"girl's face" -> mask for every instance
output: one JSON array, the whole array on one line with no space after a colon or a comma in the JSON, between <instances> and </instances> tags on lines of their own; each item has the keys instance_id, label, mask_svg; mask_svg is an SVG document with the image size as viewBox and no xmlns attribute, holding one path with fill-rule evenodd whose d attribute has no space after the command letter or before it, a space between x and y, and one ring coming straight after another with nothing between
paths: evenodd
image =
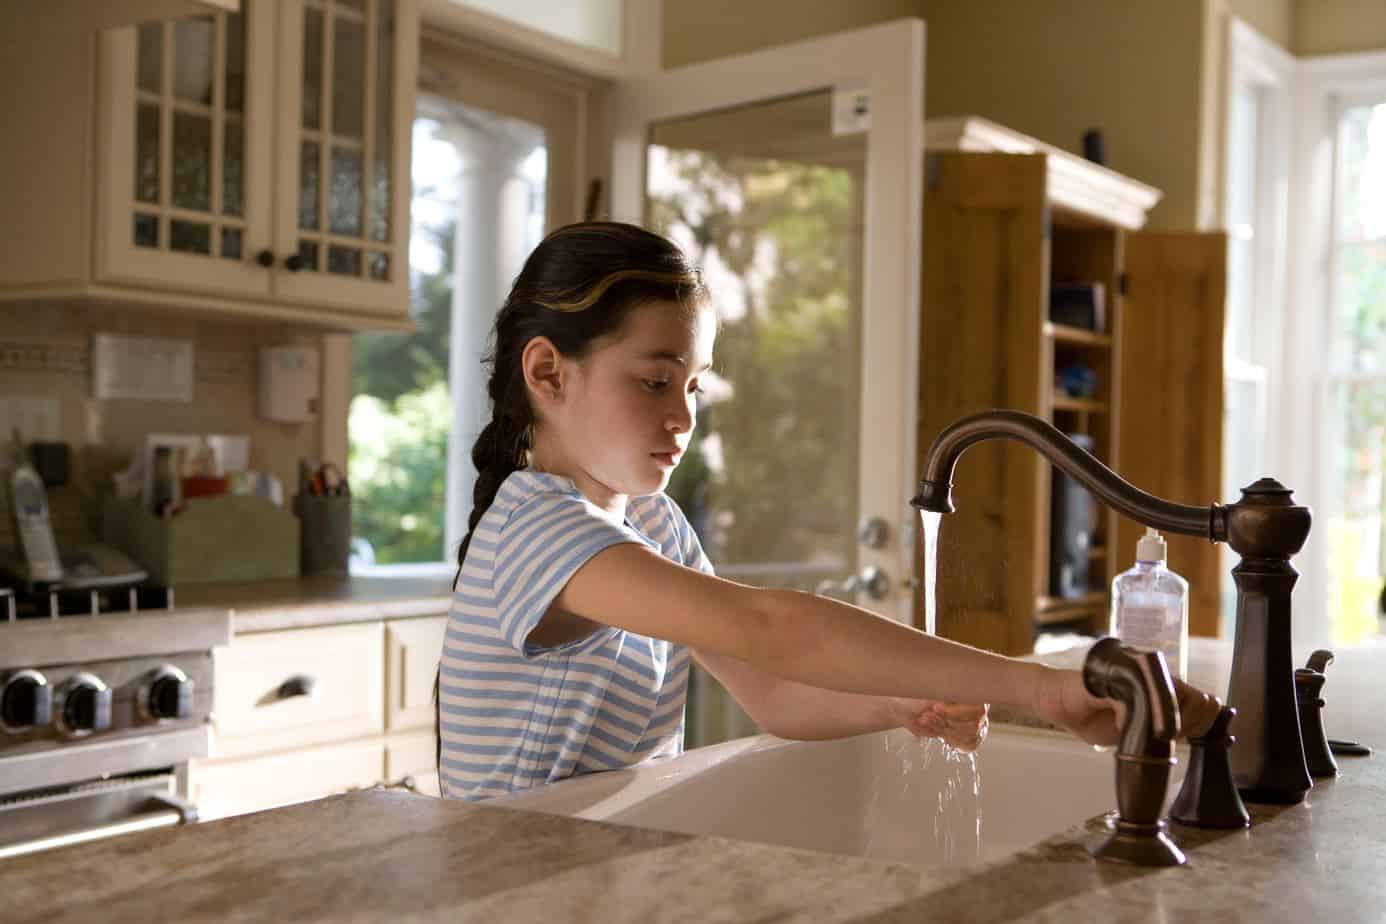
<instances>
[{"instance_id":1,"label":"girl's face","mask_svg":"<svg viewBox=\"0 0 1386 924\"><path fill-rule=\"evenodd\" d=\"M624 507L624 497L652 494L663 490L691 438L701 378L710 367L717 323L712 307L704 304L688 310L674 303L654 302L633 309L616 332L598 341L582 361L563 360L566 370L563 399L550 417L567 471L556 472L573 478L588 499L606 508Z\"/></svg>"}]
</instances>

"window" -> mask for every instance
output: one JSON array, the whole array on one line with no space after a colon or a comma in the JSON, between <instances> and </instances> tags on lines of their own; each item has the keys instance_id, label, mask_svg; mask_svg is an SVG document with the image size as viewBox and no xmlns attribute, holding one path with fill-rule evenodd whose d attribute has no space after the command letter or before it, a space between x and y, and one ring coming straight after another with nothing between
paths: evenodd
<instances>
[{"instance_id":1,"label":"window","mask_svg":"<svg viewBox=\"0 0 1386 924\"><path fill-rule=\"evenodd\" d=\"M440 565L448 570L467 523L475 474L470 461L471 447L490 417L483 360L493 319L524 259L543 236L546 210L547 151L542 127L440 96L420 95L413 137L410 263L412 334L372 333L357 335L353 342L352 397L349 414L350 480L353 486L353 573L389 574Z\"/></svg>"},{"instance_id":2,"label":"window","mask_svg":"<svg viewBox=\"0 0 1386 924\"><path fill-rule=\"evenodd\" d=\"M1341 106L1336 126L1333 206L1327 323L1328 373L1324 397L1324 439L1321 466L1328 488L1326 517L1319 519L1327 533L1329 619L1334 643L1353 644L1381 632L1380 601L1386 564L1382 539L1386 473L1386 93L1376 100L1346 102Z\"/></svg>"}]
</instances>

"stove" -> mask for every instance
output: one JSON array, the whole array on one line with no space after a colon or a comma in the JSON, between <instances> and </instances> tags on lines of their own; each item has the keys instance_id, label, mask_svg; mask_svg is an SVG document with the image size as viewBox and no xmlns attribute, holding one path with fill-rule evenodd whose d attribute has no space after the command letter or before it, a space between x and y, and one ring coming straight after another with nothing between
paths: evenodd
<instances>
[{"instance_id":1,"label":"stove","mask_svg":"<svg viewBox=\"0 0 1386 924\"><path fill-rule=\"evenodd\" d=\"M195 821L197 809L186 801L188 761L208 756L213 684L212 649L230 641L230 616L225 609L174 609L172 591L133 585L89 590L42 589L36 592L0 590L0 858L162 825Z\"/></svg>"}]
</instances>

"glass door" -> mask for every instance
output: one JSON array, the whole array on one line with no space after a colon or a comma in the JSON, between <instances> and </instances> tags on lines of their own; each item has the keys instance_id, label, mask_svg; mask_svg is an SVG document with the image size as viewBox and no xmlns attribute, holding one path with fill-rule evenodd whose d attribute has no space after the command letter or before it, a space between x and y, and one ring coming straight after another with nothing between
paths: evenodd
<instances>
[{"instance_id":1,"label":"glass door","mask_svg":"<svg viewBox=\"0 0 1386 924\"><path fill-rule=\"evenodd\" d=\"M640 222L678 242L702 268L721 320L711 386L705 386L694 442L668 489L689 516L719 574L740 582L832 594L906 622L912 618L913 495L921 200L922 22L905 21L675 70L621 86L614 98L613 218ZM756 729L711 677L698 671L690 692L687 743L691 747L752 733Z\"/></svg>"}]
</instances>

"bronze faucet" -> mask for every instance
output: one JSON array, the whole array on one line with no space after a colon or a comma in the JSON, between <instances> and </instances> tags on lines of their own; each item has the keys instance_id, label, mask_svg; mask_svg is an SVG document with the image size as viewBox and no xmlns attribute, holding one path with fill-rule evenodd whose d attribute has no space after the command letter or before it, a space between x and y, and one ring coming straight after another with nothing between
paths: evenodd
<instances>
[{"instance_id":1,"label":"bronze faucet","mask_svg":"<svg viewBox=\"0 0 1386 924\"><path fill-rule=\"evenodd\" d=\"M964 417L944 430L930 446L918 494L910 503L918 509L944 513L952 512L952 474L958 458L967 447L982 440L1004 437L1024 442L1126 517L1164 531L1226 542L1242 559L1232 570L1237 589L1236 625L1232 669L1226 701L1238 711L1238 741L1231 751L1232 771L1242 797L1249 802L1297 804L1312 785L1306 764L1297 703L1291 647L1291 593L1299 573L1288 562L1303 546L1311 526L1311 510L1293 503L1290 490L1271 478L1263 478L1243 489L1240 501L1227 505L1192 506L1166 501L1134 487L1043 419L1017 411L995 410Z\"/></svg>"}]
</instances>

